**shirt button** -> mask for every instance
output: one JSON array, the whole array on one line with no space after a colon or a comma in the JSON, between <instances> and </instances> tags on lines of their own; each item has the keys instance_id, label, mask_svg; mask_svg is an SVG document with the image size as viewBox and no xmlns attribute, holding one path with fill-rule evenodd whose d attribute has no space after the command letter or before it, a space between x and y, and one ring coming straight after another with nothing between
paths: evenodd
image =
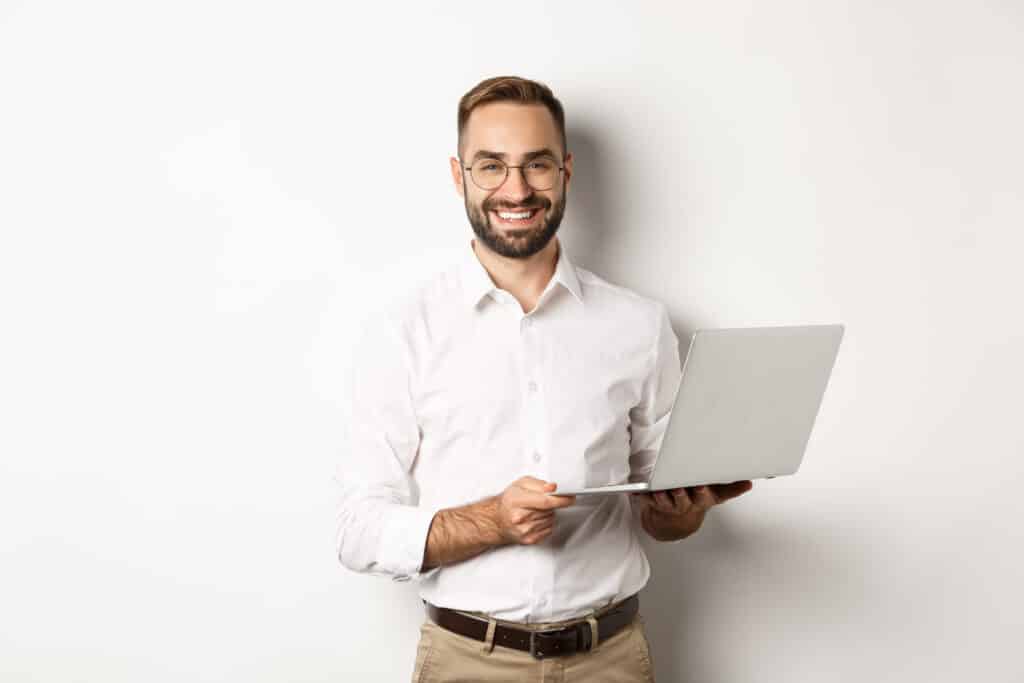
<instances>
[{"instance_id":1,"label":"shirt button","mask_svg":"<svg viewBox=\"0 0 1024 683\"><path fill-rule=\"evenodd\" d=\"M531 393L536 392L537 388L537 386L536 382L532 381L530 381L528 385L529 390Z\"/></svg>"},{"instance_id":2,"label":"shirt button","mask_svg":"<svg viewBox=\"0 0 1024 683\"><path fill-rule=\"evenodd\" d=\"M530 327L532 323L532 319L530 318L524 318L523 321L523 327L526 328Z\"/></svg>"},{"instance_id":3,"label":"shirt button","mask_svg":"<svg viewBox=\"0 0 1024 683\"><path fill-rule=\"evenodd\" d=\"M534 462L539 462L541 459L541 454L538 452L534 452L533 457Z\"/></svg>"},{"instance_id":4,"label":"shirt button","mask_svg":"<svg viewBox=\"0 0 1024 683\"><path fill-rule=\"evenodd\" d=\"M547 601L547 598L543 597L541 597L538 601L538 605L542 606L546 605Z\"/></svg>"}]
</instances>

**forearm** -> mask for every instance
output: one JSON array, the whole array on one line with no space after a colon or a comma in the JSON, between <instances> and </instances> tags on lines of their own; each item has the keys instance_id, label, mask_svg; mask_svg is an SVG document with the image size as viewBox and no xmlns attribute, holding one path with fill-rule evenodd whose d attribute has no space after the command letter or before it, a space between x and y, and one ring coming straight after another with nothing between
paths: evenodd
<instances>
[{"instance_id":1,"label":"forearm","mask_svg":"<svg viewBox=\"0 0 1024 683\"><path fill-rule=\"evenodd\" d=\"M491 548L507 544L501 536L497 522L497 514L498 497L494 496L474 503L454 508L439 510L433 518L428 534L423 561L422 572L438 566L455 564L471 558Z\"/></svg>"}]
</instances>

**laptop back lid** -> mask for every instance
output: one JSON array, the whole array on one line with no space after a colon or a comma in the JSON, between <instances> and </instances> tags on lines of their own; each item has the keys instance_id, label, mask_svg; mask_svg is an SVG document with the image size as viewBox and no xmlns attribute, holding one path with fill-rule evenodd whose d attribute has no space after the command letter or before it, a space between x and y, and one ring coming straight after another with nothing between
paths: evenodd
<instances>
[{"instance_id":1,"label":"laptop back lid","mask_svg":"<svg viewBox=\"0 0 1024 683\"><path fill-rule=\"evenodd\" d=\"M841 324L824 325L709 329L697 330L692 336L674 406L650 482L652 490L791 474L798 470L837 354L844 328Z\"/></svg>"}]
</instances>

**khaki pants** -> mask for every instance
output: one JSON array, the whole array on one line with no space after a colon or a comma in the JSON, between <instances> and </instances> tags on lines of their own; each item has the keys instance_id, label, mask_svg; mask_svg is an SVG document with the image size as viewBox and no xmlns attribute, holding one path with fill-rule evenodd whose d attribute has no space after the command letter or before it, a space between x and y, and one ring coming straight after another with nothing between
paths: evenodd
<instances>
[{"instance_id":1,"label":"khaki pants","mask_svg":"<svg viewBox=\"0 0 1024 683\"><path fill-rule=\"evenodd\" d=\"M642 616L638 614L631 623L592 650L569 655L536 659L527 652L493 644L493 635L487 643L454 633L439 626L426 617L421 627L411 683L469 683L492 682L525 683L654 683L653 667ZM514 626L534 630L558 628L579 620L574 620ZM499 624L511 624L496 619Z\"/></svg>"}]
</instances>

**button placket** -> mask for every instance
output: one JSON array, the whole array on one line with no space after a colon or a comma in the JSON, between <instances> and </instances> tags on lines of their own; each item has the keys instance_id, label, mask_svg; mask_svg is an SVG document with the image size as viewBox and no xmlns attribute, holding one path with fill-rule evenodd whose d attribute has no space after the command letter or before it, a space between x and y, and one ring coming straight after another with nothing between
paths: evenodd
<instances>
[{"instance_id":1,"label":"button placket","mask_svg":"<svg viewBox=\"0 0 1024 683\"><path fill-rule=\"evenodd\" d=\"M539 446L538 441L540 437L537 427L539 417L536 397L539 386L535 378L537 358L536 335L527 333L533 326L533 320L528 316L520 316L519 321L520 342L518 348L522 387L524 387L522 420L521 421L523 450L533 476L543 479L547 478L547 474L540 465ZM529 585L528 594L536 594L536 588L546 574L542 560L541 565L533 568L531 579L524 582Z\"/></svg>"},{"instance_id":2,"label":"button placket","mask_svg":"<svg viewBox=\"0 0 1024 683\"><path fill-rule=\"evenodd\" d=\"M526 330L537 330L536 322L531 315L525 315L521 318L520 325L523 334L521 348L524 374L528 379L526 387L528 393L525 408L525 419L527 439L524 443L527 456L533 465L541 465L543 459L541 452L541 435L538 429L539 411L537 397L539 386L534 374L537 370L536 360L538 356L536 347L537 341L535 334L525 335ZM534 469L538 477L545 478L549 475L541 467Z\"/></svg>"}]
</instances>

